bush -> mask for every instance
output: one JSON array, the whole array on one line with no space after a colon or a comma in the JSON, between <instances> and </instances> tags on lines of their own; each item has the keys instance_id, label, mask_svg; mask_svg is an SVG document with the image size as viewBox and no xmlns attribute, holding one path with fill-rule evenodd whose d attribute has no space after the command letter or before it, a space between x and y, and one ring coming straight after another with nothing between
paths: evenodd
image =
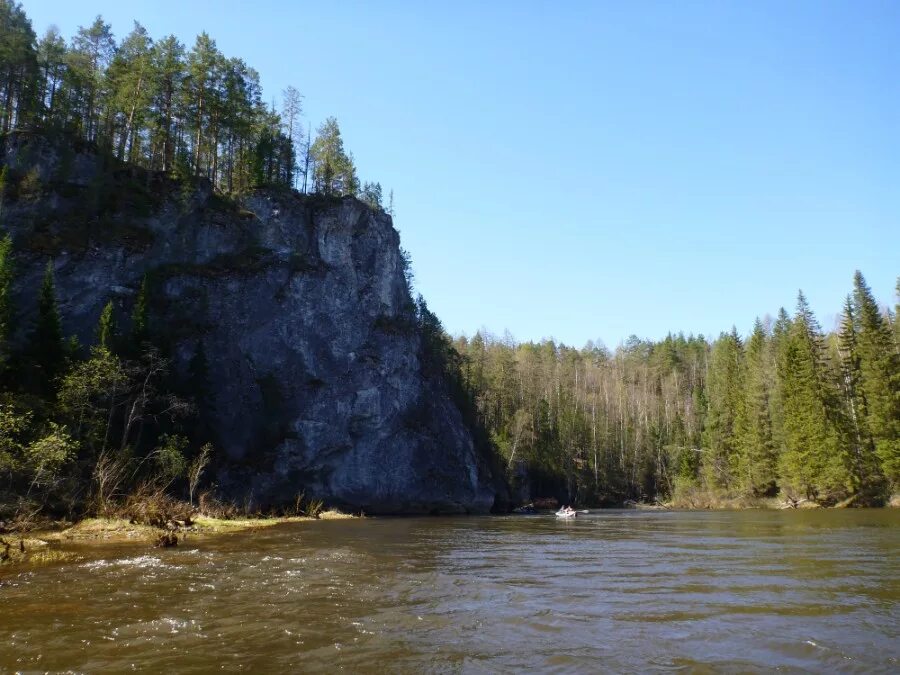
<instances>
[{"instance_id":1,"label":"bush","mask_svg":"<svg viewBox=\"0 0 900 675\"><path fill-rule=\"evenodd\" d=\"M157 472L157 476L162 483L167 485L186 474L187 464L184 454L184 450L188 445L188 440L184 436L164 434L161 438L161 443L151 454Z\"/></svg>"},{"instance_id":2,"label":"bush","mask_svg":"<svg viewBox=\"0 0 900 675\"><path fill-rule=\"evenodd\" d=\"M65 426L50 422L48 432L42 437L28 445L25 450L25 457L32 474L32 485L47 486L52 484L57 478L62 467L75 456L78 446L77 442L72 439Z\"/></svg>"}]
</instances>

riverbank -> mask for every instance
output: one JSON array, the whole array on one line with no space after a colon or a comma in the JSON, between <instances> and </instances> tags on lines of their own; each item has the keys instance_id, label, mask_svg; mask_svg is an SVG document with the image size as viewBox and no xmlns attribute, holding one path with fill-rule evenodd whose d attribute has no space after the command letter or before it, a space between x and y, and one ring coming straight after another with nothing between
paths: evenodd
<instances>
[{"instance_id":1,"label":"riverbank","mask_svg":"<svg viewBox=\"0 0 900 675\"><path fill-rule=\"evenodd\" d=\"M318 517L297 515L247 518L218 518L210 516L198 515L187 520L161 527L137 523L123 518L88 518L72 524L64 524L57 528L0 535L0 565L37 565L75 560L80 556L79 551L71 550L67 546L85 547L94 544L130 544L157 547L172 547L187 541L194 541L222 535L264 529L288 523L311 522L317 520L330 520L353 519L360 517L333 510L319 512Z\"/></svg>"},{"instance_id":2,"label":"riverbank","mask_svg":"<svg viewBox=\"0 0 900 675\"><path fill-rule=\"evenodd\" d=\"M665 502L650 504L646 503L626 502L623 507L650 510L662 509L683 510L748 510L827 509L868 508L900 508L900 494L896 494L882 504L865 503L859 495L855 494L839 502L827 505L809 499L791 499L783 497L766 497L730 496L713 493L696 491L688 494L675 497Z\"/></svg>"}]
</instances>

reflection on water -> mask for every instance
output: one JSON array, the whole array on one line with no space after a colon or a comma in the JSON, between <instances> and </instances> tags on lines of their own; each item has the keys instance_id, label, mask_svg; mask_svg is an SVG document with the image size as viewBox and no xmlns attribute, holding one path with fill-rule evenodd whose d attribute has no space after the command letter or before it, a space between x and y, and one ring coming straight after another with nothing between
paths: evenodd
<instances>
[{"instance_id":1,"label":"reflection on water","mask_svg":"<svg viewBox=\"0 0 900 675\"><path fill-rule=\"evenodd\" d=\"M900 512L874 511L812 512L598 512L572 522L545 516L384 519L295 524L164 550L125 548L87 549L84 562L3 575L0 592L0 670L123 670L137 668L199 672L210 670L323 670L415 672L513 672L525 669L562 672L675 670L728 671L809 670L823 672L896 672L900 666Z\"/></svg>"}]
</instances>

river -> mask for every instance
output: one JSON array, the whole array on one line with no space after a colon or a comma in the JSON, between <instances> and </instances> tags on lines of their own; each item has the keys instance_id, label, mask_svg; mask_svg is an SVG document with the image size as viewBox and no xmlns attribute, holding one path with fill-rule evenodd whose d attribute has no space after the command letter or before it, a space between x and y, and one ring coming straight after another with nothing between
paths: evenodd
<instances>
[{"instance_id":1,"label":"river","mask_svg":"<svg viewBox=\"0 0 900 675\"><path fill-rule=\"evenodd\" d=\"M680 512L598 511L569 523L547 516L396 518L301 523L195 541L166 551L132 545L85 547L80 562L0 573L0 671L122 671L136 669L211 672L215 670L389 672L557 672L738 671L899 672L900 662L900 512L887 510Z\"/></svg>"}]
</instances>

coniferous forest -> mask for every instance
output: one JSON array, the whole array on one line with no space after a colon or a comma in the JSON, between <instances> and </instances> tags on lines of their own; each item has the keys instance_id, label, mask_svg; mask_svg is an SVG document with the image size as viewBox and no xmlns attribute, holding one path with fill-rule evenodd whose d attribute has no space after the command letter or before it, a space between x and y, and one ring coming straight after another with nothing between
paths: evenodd
<instances>
[{"instance_id":1,"label":"coniferous forest","mask_svg":"<svg viewBox=\"0 0 900 675\"><path fill-rule=\"evenodd\" d=\"M206 178L221 193L238 194L262 185L279 185L329 195L353 195L380 206L381 186L373 182L360 185L351 153L345 151L337 120L330 118L320 125L315 139L305 134L301 93L290 85L281 94L281 107L264 101L258 72L239 58L225 57L210 36L202 32L192 45L184 45L172 35L154 40L139 23L118 42L110 26L99 16L67 41L53 26L38 39L22 6L10 0L1 0L0 9L2 89L0 93L0 132L29 130L56 131L134 165L182 178Z\"/></svg>"},{"instance_id":2,"label":"coniferous forest","mask_svg":"<svg viewBox=\"0 0 900 675\"><path fill-rule=\"evenodd\" d=\"M856 503L881 504L900 486L900 331L897 310L880 309L861 272L857 272L843 308L840 330L824 334L801 291L793 315L781 309L775 319L757 319L751 334L744 338L734 329L709 342L702 336L670 335L658 342L631 337L614 351L591 345L579 350L549 341L520 344L479 334L454 340L462 379L513 483L530 482L530 495L559 494L588 503L675 498L677 504L700 507L735 500L780 495L792 505L806 500L831 505L850 498Z\"/></svg>"},{"instance_id":3,"label":"coniferous forest","mask_svg":"<svg viewBox=\"0 0 900 675\"><path fill-rule=\"evenodd\" d=\"M416 314L430 367L454 384L459 404L511 487L514 499L553 495L583 503L620 503L624 500L666 500L697 507L723 501L779 496L791 503L880 505L900 488L900 327L896 310L880 307L859 271L843 306L839 330L824 333L801 292L792 314L782 309L774 319L758 319L749 337L732 330L711 341L701 336L671 335L658 342L633 337L614 350L592 345L577 349L550 341L522 344L481 334L452 339L420 298ZM236 198L262 186L330 196L354 196L383 211L380 183L360 183L335 119L326 120L312 139L304 131L301 95L293 87L284 90L280 110L264 102L258 73L240 59L225 57L205 32L189 47L170 36L155 40L138 24L118 42L101 16L67 40L52 29L38 39L20 4L0 0L0 132L50 135L191 186L205 180L220 196ZM16 275L14 246L8 236L0 240L0 478L3 490L25 496L28 509L103 509L126 482L170 486L192 500L211 451L203 432L203 391L182 389L170 379L164 351L155 343L161 328L148 326L148 284L141 288L127 325L117 326L111 305L98 318L95 344L77 345L64 333L50 264L40 290L35 325L18 326L10 292ZM10 187L4 172L1 192L28 193L31 176L18 176ZM200 351L192 364L195 382L202 382L208 356ZM15 331L28 335L25 346L11 347Z\"/></svg>"}]
</instances>

